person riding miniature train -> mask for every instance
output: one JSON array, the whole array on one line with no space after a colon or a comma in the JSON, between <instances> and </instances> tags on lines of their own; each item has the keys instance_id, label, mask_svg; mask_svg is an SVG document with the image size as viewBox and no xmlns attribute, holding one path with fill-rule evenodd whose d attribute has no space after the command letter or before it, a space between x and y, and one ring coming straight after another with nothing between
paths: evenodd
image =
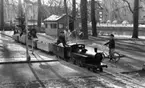
<instances>
[{"instance_id":1,"label":"person riding miniature train","mask_svg":"<svg viewBox=\"0 0 145 88\"><path fill-rule=\"evenodd\" d=\"M98 63L99 65L101 61L102 63L103 56L102 58L102 53L98 53L98 49L96 48L94 48L94 50L96 54L95 55L95 59L99 60L98 61Z\"/></svg>"},{"instance_id":2,"label":"person riding miniature train","mask_svg":"<svg viewBox=\"0 0 145 88\"><path fill-rule=\"evenodd\" d=\"M37 37L37 33L36 29L32 28L34 29L31 29L28 35L28 37L31 41L31 39L39 38Z\"/></svg>"},{"instance_id":3,"label":"person riding miniature train","mask_svg":"<svg viewBox=\"0 0 145 88\"><path fill-rule=\"evenodd\" d=\"M65 35L63 31L61 31L56 43L54 44L58 44L57 45L61 43L62 43L64 47L66 46L66 42Z\"/></svg>"}]
</instances>

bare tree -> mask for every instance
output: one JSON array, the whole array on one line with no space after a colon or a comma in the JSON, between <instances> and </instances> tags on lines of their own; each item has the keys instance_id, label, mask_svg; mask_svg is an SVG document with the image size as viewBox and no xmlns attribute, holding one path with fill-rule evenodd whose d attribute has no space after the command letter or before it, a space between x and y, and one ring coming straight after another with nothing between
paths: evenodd
<instances>
[{"instance_id":1,"label":"bare tree","mask_svg":"<svg viewBox=\"0 0 145 88\"><path fill-rule=\"evenodd\" d=\"M132 8L128 0L124 0L122 1L126 2L131 13L134 13Z\"/></svg>"},{"instance_id":2,"label":"bare tree","mask_svg":"<svg viewBox=\"0 0 145 88\"><path fill-rule=\"evenodd\" d=\"M73 3L72 6L73 7L72 12L73 21L72 26L73 24L72 29L71 31L73 31L75 27L76 15L76 0L72 0Z\"/></svg>"},{"instance_id":3,"label":"bare tree","mask_svg":"<svg viewBox=\"0 0 145 88\"><path fill-rule=\"evenodd\" d=\"M139 12L139 0L135 0L134 2L134 6L133 17L133 24L134 26L133 31L132 38L138 38L138 26Z\"/></svg>"},{"instance_id":4,"label":"bare tree","mask_svg":"<svg viewBox=\"0 0 145 88\"><path fill-rule=\"evenodd\" d=\"M81 0L81 6L80 4L81 12L81 19L82 31L84 34L83 38L86 39L88 39L88 32L87 19L87 0Z\"/></svg>"},{"instance_id":5,"label":"bare tree","mask_svg":"<svg viewBox=\"0 0 145 88\"><path fill-rule=\"evenodd\" d=\"M95 0L91 0L91 15L92 27L92 34L93 36L97 36L97 32L96 23L95 10Z\"/></svg>"},{"instance_id":6,"label":"bare tree","mask_svg":"<svg viewBox=\"0 0 145 88\"><path fill-rule=\"evenodd\" d=\"M126 2L129 8L129 9L133 14L133 29L132 38L138 38L138 24L139 22L138 23L139 17L139 8L143 8L139 6L139 0L134 0L134 10L132 10L130 3L126 0L122 0L125 2Z\"/></svg>"}]
</instances>

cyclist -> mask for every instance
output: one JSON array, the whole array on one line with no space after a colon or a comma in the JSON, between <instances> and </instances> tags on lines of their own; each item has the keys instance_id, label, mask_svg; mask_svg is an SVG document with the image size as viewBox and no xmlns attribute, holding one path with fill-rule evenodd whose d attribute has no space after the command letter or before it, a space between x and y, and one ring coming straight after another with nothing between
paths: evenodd
<instances>
[{"instance_id":1,"label":"cyclist","mask_svg":"<svg viewBox=\"0 0 145 88\"><path fill-rule=\"evenodd\" d=\"M113 55L115 48L115 44L114 35L112 33L110 36L109 42L108 42L103 45L109 45L109 55L110 57L109 56L110 61L112 61Z\"/></svg>"}]
</instances>

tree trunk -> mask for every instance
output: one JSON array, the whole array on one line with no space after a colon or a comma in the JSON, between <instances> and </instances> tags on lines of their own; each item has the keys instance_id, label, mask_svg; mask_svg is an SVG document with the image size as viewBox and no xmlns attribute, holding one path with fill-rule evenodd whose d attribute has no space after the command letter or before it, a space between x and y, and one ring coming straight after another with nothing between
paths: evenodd
<instances>
[{"instance_id":1,"label":"tree trunk","mask_svg":"<svg viewBox=\"0 0 145 88\"><path fill-rule=\"evenodd\" d=\"M38 0L38 14L37 25L40 29L41 26L41 0Z\"/></svg>"},{"instance_id":2,"label":"tree trunk","mask_svg":"<svg viewBox=\"0 0 145 88\"><path fill-rule=\"evenodd\" d=\"M5 1L1 0L1 22L0 20L1 24L1 30L5 29L4 28L4 2Z\"/></svg>"},{"instance_id":3,"label":"tree trunk","mask_svg":"<svg viewBox=\"0 0 145 88\"><path fill-rule=\"evenodd\" d=\"M84 34L83 39L88 39L88 32L87 19L87 0L81 0L81 6L80 4L81 12L81 21L82 31Z\"/></svg>"},{"instance_id":4,"label":"tree trunk","mask_svg":"<svg viewBox=\"0 0 145 88\"><path fill-rule=\"evenodd\" d=\"M72 26L73 24L72 29L71 31L73 31L75 28L76 14L76 0L72 0L73 4L72 5L73 8L72 13L73 21Z\"/></svg>"},{"instance_id":5,"label":"tree trunk","mask_svg":"<svg viewBox=\"0 0 145 88\"><path fill-rule=\"evenodd\" d=\"M95 10L95 0L91 0L91 15L92 27L92 34L93 36L97 36L97 32L96 23Z\"/></svg>"},{"instance_id":6,"label":"tree trunk","mask_svg":"<svg viewBox=\"0 0 145 88\"><path fill-rule=\"evenodd\" d=\"M133 21L133 26L134 24L133 31L132 38L138 38L138 26L139 12L139 0L134 0L134 8Z\"/></svg>"}]
</instances>

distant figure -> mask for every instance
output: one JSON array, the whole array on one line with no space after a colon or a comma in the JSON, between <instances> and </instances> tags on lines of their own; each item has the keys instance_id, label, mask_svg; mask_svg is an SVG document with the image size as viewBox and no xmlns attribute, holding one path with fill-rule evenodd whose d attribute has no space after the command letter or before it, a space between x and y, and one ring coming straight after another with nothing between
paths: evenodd
<instances>
[{"instance_id":1,"label":"distant figure","mask_svg":"<svg viewBox=\"0 0 145 88\"><path fill-rule=\"evenodd\" d=\"M18 33L19 33L18 28L14 28L14 35Z\"/></svg>"},{"instance_id":2,"label":"distant figure","mask_svg":"<svg viewBox=\"0 0 145 88\"><path fill-rule=\"evenodd\" d=\"M109 51L110 61L112 61L113 55L115 48L115 44L114 35L112 34L111 33L110 38L109 42L108 42L103 45L109 45Z\"/></svg>"},{"instance_id":3,"label":"distant figure","mask_svg":"<svg viewBox=\"0 0 145 88\"><path fill-rule=\"evenodd\" d=\"M31 40L32 40L32 54L34 51L34 42L38 41L37 32L35 28L34 28L30 30L28 38Z\"/></svg>"},{"instance_id":4,"label":"distant figure","mask_svg":"<svg viewBox=\"0 0 145 88\"><path fill-rule=\"evenodd\" d=\"M28 38L31 40L35 38L39 38L37 37L37 33L36 29L32 28L34 29L31 29L28 35Z\"/></svg>"},{"instance_id":5,"label":"distant figure","mask_svg":"<svg viewBox=\"0 0 145 88\"><path fill-rule=\"evenodd\" d=\"M65 35L63 31L61 31L56 43L57 45L61 43L62 43L65 48L66 43L65 36Z\"/></svg>"},{"instance_id":6,"label":"distant figure","mask_svg":"<svg viewBox=\"0 0 145 88\"><path fill-rule=\"evenodd\" d=\"M79 33L79 38L82 39L83 39L84 35L84 34L81 30Z\"/></svg>"}]
</instances>

